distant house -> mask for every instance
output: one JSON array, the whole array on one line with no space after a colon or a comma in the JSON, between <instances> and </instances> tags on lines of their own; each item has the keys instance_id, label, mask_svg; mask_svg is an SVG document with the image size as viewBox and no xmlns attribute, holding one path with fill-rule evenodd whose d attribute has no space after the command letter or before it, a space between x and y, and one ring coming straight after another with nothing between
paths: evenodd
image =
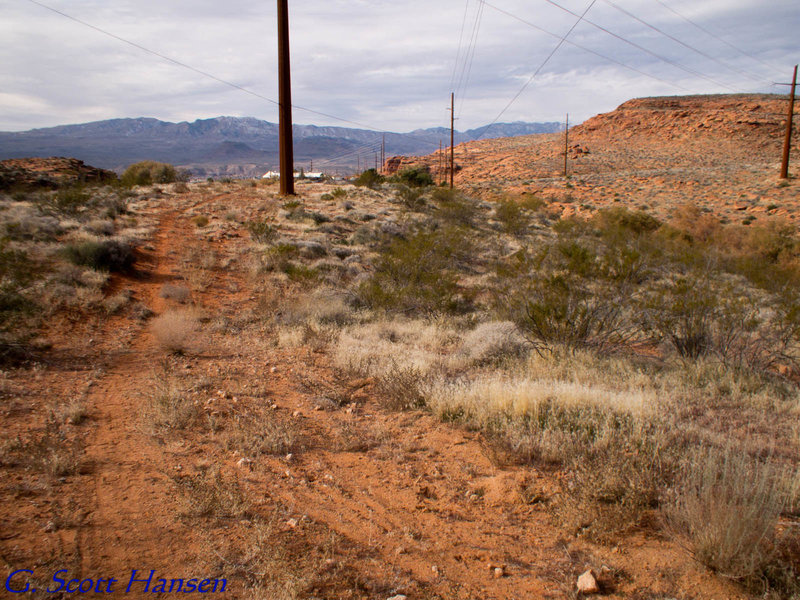
<instances>
[{"instance_id":1,"label":"distant house","mask_svg":"<svg viewBox=\"0 0 800 600\"><path fill-rule=\"evenodd\" d=\"M322 181L325 177L324 173L320 172L306 172L302 173L302 177L314 181ZM263 175L261 179L280 179L280 173L273 171L269 171ZM297 179L301 178L301 172L294 172L294 178Z\"/></svg>"}]
</instances>

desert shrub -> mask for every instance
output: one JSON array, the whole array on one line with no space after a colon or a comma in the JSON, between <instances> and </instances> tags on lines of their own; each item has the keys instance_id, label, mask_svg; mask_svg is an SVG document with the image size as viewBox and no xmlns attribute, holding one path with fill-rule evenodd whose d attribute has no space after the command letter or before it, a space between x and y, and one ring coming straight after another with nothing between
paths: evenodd
<instances>
[{"instance_id":1,"label":"desert shrub","mask_svg":"<svg viewBox=\"0 0 800 600\"><path fill-rule=\"evenodd\" d=\"M237 480L224 478L218 469L211 469L201 471L193 475L173 478L180 492L186 508L184 515L194 517L211 517L221 519L241 519L249 517L252 513L252 507L248 502Z\"/></svg>"},{"instance_id":2,"label":"desert shrub","mask_svg":"<svg viewBox=\"0 0 800 600\"><path fill-rule=\"evenodd\" d=\"M713 570L757 590L774 587L783 592L799 592L800 586L792 566L782 555L780 546L776 537L778 520L786 500L781 491L780 480L776 468L729 448L724 450L709 448L695 451L686 462L680 480L664 510L667 523L678 537L687 541L689 550L696 559Z\"/></svg>"},{"instance_id":3,"label":"desert shrub","mask_svg":"<svg viewBox=\"0 0 800 600\"><path fill-rule=\"evenodd\" d=\"M230 449L235 449L248 459L252 459L267 455L285 455L295 451L298 439L298 433L292 425L274 414L269 413L260 415L248 414L239 414L235 416L233 424L227 437L227 444Z\"/></svg>"},{"instance_id":4,"label":"desert shrub","mask_svg":"<svg viewBox=\"0 0 800 600\"><path fill-rule=\"evenodd\" d=\"M529 344L514 323L506 321L493 321L479 324L475 329L463 335L459 354L464 356L470 363L480 365L500 364L506 361L524 356L530 349Z\"/></svg>"},{"instance_id":5,"label":"desert shrub","mask_svg":"<svg viewBox=\"0 0 800 600\"><path fill-rule=\"evenodd\" d=\"M134 266L136 258L133 248L126 242L118 240L112 240L98 241L89 240L82 242L69 244L64 247L63 254L68 261L76 265L89 267L95 270L113 272L123 272L130 271Z\"/></svg>"},{"instance_id":6,"label":"desert shrub","mask_svg":"<svg viewBox=\"0 0 800 600\"><path fill-rule=\"evenodd\" d=\"M500 222L505 232L510 234L517 235L525 232L529 226L529 219L518 203L512 200L503 200L498 202L495 208L495 216Z\"/></svg>"},{"instance_id":7,"label":"desert shrub","mask_svg":"<svg viewBox=\"0 0 800 600\"><path fill-rule=\"evenodd\" d=\"M192 220L195 225L200 228L205 227L209 224L209 218L204 215L196 215Z\"/></svg>"},{"instance_id":8,"label":"desert shrub","mask_svg":"<svg viewBox=\"0 0 800 600\"><path fill-rule=\"evenodd\" d=\"M266 244L271 242L277 234L277 232L273 226L267 221L248 221L246 226L253 240L259 243Z\"/></svg>"},{"instance_id":9,"label":"desert shrub","mask_svg":"<svg viewBox=\"0 0 800 600\"><path fill-rule=\"evenodd\" d=\"M616 430L598 443L575 455L562 482L562 500L557 511L564 524L577 533L600 541L613 542L622 532L641 525L653 516L660 503L664 490L673 483L678 467L678 446L670 443L668 436L658 425L647 424L639 431Z\"/></svg>"},{"instance_id":10,"label":"desert shrub","mask_svg":"<svg viewBox=\"0 0 800 600\"><path fill-rule=\"evenodd\" d=\"M376 379L376 386L378 394L378 400L381 405L392 410L408 410L424 406L424 397L421 389L422 375L420 371L413 367L403 367L392 361L391 367L381 372Z\"/></svg>"},{"instance_id":11,"label":"desert shrub","mask_svg":"<svg viewBox=\"0 0 800 600\"><path fill-rule=\"evenodd\" d=\"M161 435L168 432L186 429L195 423L201 414L199 408L191 396L182 388L178 379L172 372L169 366L165 363L153 374L149 388L146 394L146 401L142 407L141 420L143 429L150 435Z\"/></svg>"},{"instance_id":12,"label":"desert shrub","mask_svg":"<svg viewBox=\"0 0 800 600\"><path fill-rule=\"evenodd\" d=\"M423 196L423 189L401 185L396 188L396 196L405 207L410 210L419 210L426 205Z\"/></svg>"},{"instance_id":13,"label":"desert shrub","mask_svg":"<svg viewBox=\"0 0 800 600\"><path fill-rule=\"evenodd\" d=\"M515 322L537 350L551 349L558 344L574 350L583 347L608 348L619 347L632 339L635 333L625 314L622 299L613 295L613 289L592 289L578 278L565 275L545 275L531 278L523 290L505 298L503 312Z\"/></svg>"},{"instance_id":14,"label":"desert shrub","mask_svg":"<svg viewBox=\"0 0 800 600\"><path fill-rule=\"evenodd\" d=\"M411 187L426 187L434 185L433 179L427 167L422 166L420 167L413 167L405 169L399 172L396 177L399 182Z\"/></svg>"},{"instance_id":15,"label":"desert shrub","mask_svg":"<svg viewBox=\"0 0 800 600\"><path fill-rule=\"evenodd\" d=\"M411 312L452 312L463 308L464 303L460 298L457 274L452 270L459 257L469 252L468 238L454 228L439 230L419 229L408 237L392 239L383 249L372 276L361 284L357 292L361 301L372 307Z\"/></svg>"},{"instance_id":16,"label":"desert shrub","mask_svg":"<svg viewBox=\"0 0 800 600\"><path fill-rule=\"evenodd\" d=\"M184 303L189 301L191 297L191 290L185 286L177 285L168 283L163 285L160 292L160 297L162 298L175 300L180 303Z\"/></svg>"},{"instance_id":17,"label":"desert shrub","mask_svg":"<svg viewBox=\"0 0 800 600\"><path fill-rule=\"evenodd\" d=\"M373 189L384 182L385 178L378 173L376 169L372 168L361 173L353 182L357 186L370 188L368 189Z\"/></svg>"},{"instance_id":18,"label":"desert shrub","mask_svg":"<svg viewBox=\"0 0 800 600\"><path fill-rule=\"evenodd\" d=\"M643 211L634 211L621 207L613 207L599 210L592 218L592 224L600 230L604 235L640 235L650 233L659 229L662 225L660 221Z\"/></svg>"},{"instance_id":19,"label":"desert shrub","mask_svg":"<svg viewBox=\"0 0 800 600\"><path fill-rule=\"evenodd\" d=\"M151 331L159 344L170 353L183 354L190 349L193 336L198 328L197 319L191 314L187 312L168 311L154 319L151 324Z\"/></svg>"},{"instance_id":20,"label":"desert shrub","mask_svg":"<svg viewBox=\"0 0 800 600\"><path fill-rule=\"evenodd\" d=\"M45 213L69 216L75 216L86 208L91 206L95 203L92 195L86 187L78 185L58 189L55 193L39 195L37 200L37 204L40 210Z\"/></svg>"},{"instance_id":21,"label":"desert shrub","mask_svg":"<svg viewBox=\"0 0 800 600\"><path fill-rule=\"evenodd\" d=\"M436 205L436 209L434 214L445 222L461 226L472 226L475 218L478 212L478 208L476 202L457 191L443 188L436 188L431 196Z\"/></svg>"},{"instance_id":22,"label":"desert shrub","mask_svg":"<svg viewBox=\"0 0 800 600\"><path fill-rule=\"evenodd\" d=\"M340 199L338 198L343 198L347 196L347 190L344 189L340 187L336 187L331 191L331 195L335 198Z\"/></svg>"},{"instance_id":23,"label":"desert shrub","mask_svg":"<svg viewBox=\"0 0 800 600\"><path fill-rule=\"evenodd\" d=\"M130 165L121 176L121 182L123 186L130 187L141 185L147 185L167 183L175 183L178 179L178 174L174 166L166 163L162 163L154 161L144 161Z\"/></svg>"}]
</instances>

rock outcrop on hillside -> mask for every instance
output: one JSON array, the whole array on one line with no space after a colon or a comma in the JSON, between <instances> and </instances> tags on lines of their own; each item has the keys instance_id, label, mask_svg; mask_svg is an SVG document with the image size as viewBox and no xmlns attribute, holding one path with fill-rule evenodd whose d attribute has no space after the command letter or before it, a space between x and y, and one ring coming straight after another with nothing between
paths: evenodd
<instances>
[{"instance_id":1,"label":"rock outcrop on hillside","mask_svg":"<svg viewBox=\"0 0 800 600\"><path fill-rule=\"evenodd\" d=\"M627 139L637 136L657 136L667 140L682 140L703 136L734 140L745 140L758 146L770 145L776 140L782 139L785 129L786 103L781 96L769 95L737 94L731 95L664 97L634 99L624 103L611 112L598 115L571 129L571 135L588 138L612 136Z\"/></svg>"},{"instance_id":2,"label":"rock outcrop on hillside","mask_svg":"<svg viewBox=\"0 0 800 600\"><path fill-rule=\"evenodd\" d=\"M788 104L786 96L758 94L643 98L627 101L615 110L594 117L570 129L566 165L569 180L565 178L564 133L525 136L466 143L455 147L455 185L487 198L510 193L538 195L566 215L587 212L609 205L635 206L653 211L656 215L668 218L680 204L693 204L719 215L722 219L748 221L776 217L800 221L800 204L793 181L778 181ZM448 180L449 149L426 156L390 157L384 167L389 174L411 167L427 166L437 182ZM800 178L800 117L796 116L789 174Z\"/></svg>"},{"instance_id":3,"label":"rock outcrop on hillside","mask_svg":"<svg viewBox=\"0 0 800 600\"><path fill-rule=\"evenodd\" d=\"M117 177L116 173L86 165L83 161L73 158L53 157L51 158L29 158L11 159L0 161L0 190L23 188L41 188L54 189L62 186L86 183L102 183L114 181Z\"/></svg>"}]
</instances>

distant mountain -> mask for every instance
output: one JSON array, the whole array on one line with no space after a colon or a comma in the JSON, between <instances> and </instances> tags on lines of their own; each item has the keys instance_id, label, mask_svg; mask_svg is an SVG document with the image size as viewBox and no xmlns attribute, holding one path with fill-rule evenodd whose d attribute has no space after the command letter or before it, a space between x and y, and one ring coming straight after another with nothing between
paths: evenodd
<instances>
[{"instance_id":1,"label":"distant mountain","mask_svg":"<svg viewBox=\"0 0 800 600\"><path fill-rule=\"evenodd\" d=\"M188 122L172 123L151 118L117 119L16 132L0 132L0 158L67 156L80 159L91 165L120 172L131 163L148 159L169 162L189 169L199 176L251 176L278 166L278 125L253 118L219 117ZM315 169L334 171L338 169L349 170L374 164L384 137L383 133L352 128L294 125L294 159L298 166L309 166L315 161ZM442 143L449 144L450 130L445 128L430 128L404 133L385 133L386 156L428 154ZM506 137L559 131L563 127L558 123L515 123L495 123L488 128L480 128L456 133L456 144L478 138Z\"/></svg>"}]
</instances>

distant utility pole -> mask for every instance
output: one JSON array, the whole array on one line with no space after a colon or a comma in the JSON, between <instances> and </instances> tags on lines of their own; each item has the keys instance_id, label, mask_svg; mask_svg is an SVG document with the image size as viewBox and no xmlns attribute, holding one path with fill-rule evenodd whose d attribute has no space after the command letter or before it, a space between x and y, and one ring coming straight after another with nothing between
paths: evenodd
<instances>
[{"instance_id":1,"label":"distant utility pole","mask_svg":"<svg viewBox=\"0 0 800 600\"><path fill-rule=\"evenodd\" d=\"M293 156L293 146L290 63L289 38L288 0L277 0L278 28L279 95L279 144L280 166L280 194L284 196L294 195Z\"/></svg>"},{"instance_id":2,"label":"distant utility pole","mask_svg":"<svg viewBox=\"0 0 800 600\"><path fill-rule=\"evenodd\" d=\"M378 153L376 152L374 153L375 161L375 170L377 173L378 169Z\"/></svg>"},{"instance_id":3,"label":"distant utility pole","mask_svg":"<svg viewBox=\"0 0 800 600\"><path fill-rule=\"evenodd\" d=\"M444 161L443 160L443 150L442 141L440 138L439 147L439 152L437 158L437 177L438 183L442 183L445 179L442 177L443 165Z\"/></svg>"},{"instance_id":4,"label":"distant utility pole","mask_svg":"<svg viewBox=\"0 0 800 600\"><path fill-rule=\"evenodd\" d=\"M451 92L451 123L450 166L450 189L452 190L454 187L454 94L455 93Z\"/></svg>"},{"instance_id":5,"label":"distant utility pole","mask_svg":"<svg viewBox=\"0 0 800 600\"><path fill-rule=\"evenodd\" d=\"M797 77L798 66L795 64L793 78L791 86L789 107L788 112L786 132L784 144L781 171L780 178L784 179L788 179L788 171L792 133L793 121L794 102Z\"/></svg>"},{"instance_id":6,"label":"distant utility pole","mask_svg":"<svg viewBox=\"0 0 800 600\"><path fill-rule=\"evenodd\" d=\"M568 131L569 129L568 112L566 116L565 135L565 142L564 165L564 178L568 177L568 153L569 135Z\"/></svg>"},{"instance_id":7,"label":"distant utility pole","mask_svg":"<svg viewBox=\"0 0 800 600\"><path fill-rule=\"evenodd\" d=\"M386 159L385 154L385 134L384 132L382 140L381 153L381 172L383 172L385 167L385 163Z\"/></svg>"}]
</instances>

